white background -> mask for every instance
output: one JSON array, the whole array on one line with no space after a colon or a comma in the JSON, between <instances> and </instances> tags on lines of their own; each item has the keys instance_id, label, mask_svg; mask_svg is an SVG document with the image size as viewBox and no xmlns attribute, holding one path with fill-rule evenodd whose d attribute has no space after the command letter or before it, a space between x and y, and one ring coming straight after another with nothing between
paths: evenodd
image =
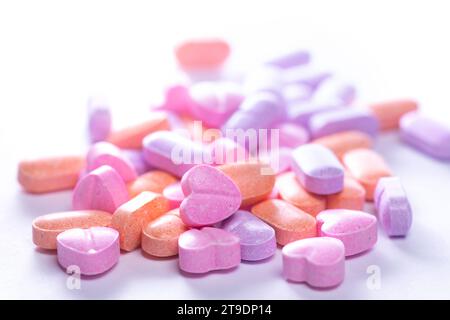
<instances>
[{"instance_id":1,"label":"white background","mask_svg":"<svg viewBox=\"0 0 450 320\"><path fill-rule=\"evenodd\" d=\"M338 77L355 82L359 91L359 104L391 98L410 97L419 100L423 111L450 123L450 99L448 77L450 73L449 8L445 1L226 1L15 1L0 1L0 298L151 298L168 299L253 298L270 299L347 298L356 299L379 298L450 298L450 215L448 201L450 194L450 165L432 160L401 144L395 132L381 136L376 146L404 183L414 210L414 221L410 235L405 239L389 239L381 231L378 246L366 254L346 261L346 279L342 285L332 290L315 290L301 284L288 283L281 278L281 252L267 262L258 264L242 263L237 270L192 277L179 274L176 259L156 260L143 255L139 250L121 256L119 264L104 276L82 280L81 290L66 289L66 273L56 264L56 255L37 251L31 241L31 221L39 215L70 209L70 191L34 197L23 193L16 181L17 163L21 158L44 155L85 152L87 146L85 102L90 93L99 92L108 96L114 108L115 125L119 126L148 112L148 106L158 98L164 85L178 78L172 51L173 45L186 38L205 36L226 37L234 47L229 70L241 70L253 66L275 52L294 47L311 49L314 65L335 71ZM381 271L381 290L371 290L366 287L367 267L377 264Z\"/></svg>"}]
</instances>

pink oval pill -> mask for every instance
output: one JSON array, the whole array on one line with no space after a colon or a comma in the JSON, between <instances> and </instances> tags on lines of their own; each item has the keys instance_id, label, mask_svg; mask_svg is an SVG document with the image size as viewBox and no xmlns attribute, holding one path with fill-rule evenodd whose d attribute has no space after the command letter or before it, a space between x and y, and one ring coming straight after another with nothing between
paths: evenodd
<instances>
[{"instance_id":1,"label":"pink oval pill","mask_svg":"<svg viewBox=\"0 0 450 320\"><path fill-rule=\"evenodd\" d=\"M66 230L57 236L57 258L60 265L67 270L71 267L78 268L82 275L95 275L103 273L112 268L118 262L120 254L119 239L119 234L116 230L106 227L92 227L88 229L80 229L78 228Z\"/></svg>"},{"instance_id":2,"label":"pink oval pill","mask_svg":"<svg viewBox=\"0 0 450 320\"><path fill-rule=\"evenodd\" d=\"M175 55L181 67L188 70L214 69L222 65L230 53L230 48L227 42L219 39L199 39L184 42L175 49Z\"/></svg>"}]
</instances>

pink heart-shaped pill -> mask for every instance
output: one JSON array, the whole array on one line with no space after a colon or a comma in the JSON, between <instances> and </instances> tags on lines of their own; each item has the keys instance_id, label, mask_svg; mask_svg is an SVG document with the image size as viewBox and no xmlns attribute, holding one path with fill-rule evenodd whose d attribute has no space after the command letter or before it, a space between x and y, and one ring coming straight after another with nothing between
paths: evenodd
<instances>
[{"instance_id":1,"label":"pink heart-shaped pill","mask_svg":"<svg viewBox=\"0 0 450 320\"><path fill-rule=\"evenodd\" d=\"M72 201L74 210L102 210L112 213L121 205L127 201L129 197L126 185L118 173L112 168L110 166L104 165L94 170L80 179L77 184L73 192L73 196Z\"/></svg>"},{"instance_id":2,"label":"pink heart-shaped pill","mask_svg":"<svg viewBox=\"0 0 450 320\"><path fill-rule=\"evenodd\" d=\"M214 270L228 269L239 265L241 259L240 250L240 242L238 237L227 231L210 227L205 227L200 230L196 229L189 230L180 235L178 242L179 252L179 266L181 270L191 273L205 273Z\"/></svg>"},{"instance_id":3,"label":"pink heart-shaped pill","mask_svg":"<svg viewBox=\"0 0 450 320\"><path fill-rule=\"evenodd\" d=\"M60 233L57 237L57 256L59 264L66 269L71 266L75 266L79 268L81 274L86 275L94 275L102 273L113 267L118 261L120 255L119 234L116 230L106 227L92 227L88 229L73 228Z\"/></svg>"},{"instance_id":4,"label":"pink heart-shaped pill","mask_svg":"<svg viewBox=\"0 0 450 320\"><path fill-rule=\"evenodd\" d=\"M314 237L295 241L290 243L283 247L282 251L283 259L283 273L286 279L297 282L305 282L314 287L330 287L335 286L343 281L345 274L345 248L343 243L339 239L328 237Z\"/></svg>"},{"instance_id":5,"label":"pink heart-shaped pill","mask_svg":"<svg viewBox=\"0 0 450 320\"><path fill-rule=\"evenodd\" d=\"M316 216L318 232L319 236L324 236L336 238L342 241L345 247L345 256L351 256L368 250L374 246L377 240L377 220L375 216L358 210L336 209L324 210Z\"/></svg>"},{"instance_id":6,"label":"pink heart-shaped pill","mask_svg":"<svg viewBox=\"0 0 450 320\"><path fill-rule=\"evenodd\" d=\"M219 170L214 167L206 165L198 165L186 172L181 181L182 190L186 197L182 202L180 206L180 217L186 225L193 227L211 225L226 219L239 209L241 202L241 193L235 183L227 176Z\"/></svg>"},{"instance_id":7,"label":"pink heart-shaped pill","mask_svg":"<svg viewBox=\"0 0 450 320\"><path fill-rule=\"evenodd\" d=\"M135 168L131 162L118 147L108 142L98 142L91 146L88 152L87 157L87 170L91 171L103 165L107 165L113 168L122 178L126 182L134 180L138 177Z\"/></svg>"}]
</instances>

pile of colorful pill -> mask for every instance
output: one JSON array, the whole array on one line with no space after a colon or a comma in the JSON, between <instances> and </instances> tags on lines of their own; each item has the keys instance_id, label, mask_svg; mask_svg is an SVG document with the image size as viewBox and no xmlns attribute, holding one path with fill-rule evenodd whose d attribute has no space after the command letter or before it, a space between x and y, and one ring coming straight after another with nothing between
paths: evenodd
<instances>
[{"instance_id":1,"label":"pile of colorful pill","mask_svg":"<svg viewBox=\"0 0 450 320\"><path fill-rule=\"evenodd\" d=\"M151 109L141 122L119 130L112 127L112 117L108 102L93 98L89 102L89 131L92 142L86 155L52 157L22 161L18 169L18 179L24 190L31 193L46 193L73 188L72 211L48 214L35 219L32 224L33 242L37 247L57 251L57 260L64 269L74 265L86 276L104 273L118 263L121 251L141 250L154 257L178 257L180 271L188 273L201 273L237 267L242 260L265 262L282 246L283 276L292 282L304 282L314 287L334 287L344 280L345 258L370 250L377 242L378 225L389 237L406 236L412 224L411 206L401 183L380 155L372 149L374 139L382 131L399 129L401 140L422 152L442 160L450 160L450 129L418 112L417 103L408 99L374 104L367 107L354 107L355 87L339 81L328 72L316 72L310 66L310 55L304 51L295 51L266 62L239 82L222 80L175 84L167 89L164 103ZM185 73L216 70L222 67L230 53L230 46L222 40L196 40L181 44L174 53ZM259 138L252 147L249 141L230 138L225 132L251 133L268 131L273 139L266 143ZM366 201L374 202L376 214L363 212ZM200 122L204 134L194 139ZM270 157L259 157L259 151L266 150Z\"/></svg>"}]
</instances>

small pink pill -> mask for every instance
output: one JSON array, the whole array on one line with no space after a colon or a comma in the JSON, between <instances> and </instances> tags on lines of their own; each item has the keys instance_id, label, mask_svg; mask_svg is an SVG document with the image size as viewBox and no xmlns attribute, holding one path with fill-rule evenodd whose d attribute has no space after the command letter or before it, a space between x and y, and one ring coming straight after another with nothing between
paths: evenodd
<instances>
[{"instance_id":1,"label":"small pink pill","mask_svg":"<svg viewBox=\"0 0 450 320\"><path fill-rule=\"evenodd\" d=\"M205 273L214 270L229 269L238 266L241 260L240 247L240 241L238 237L227 231L210 227L205 227L199 230L197 229L192 229L181 234L178 241L179 251L179 266L181 270L191 273Z\"/></svg>"},{"instance_id":2,"label":"small pink pill","mask_svg":"<svg viewBox=\"0 0 450 320\"><path fill-rule=\"evenodd\" d=\"M356 210L338 209L324 210L316 216L318 235L323 236L336 238L342 241L345 247L345 255L350 256L361 253L368 250L374 246L377 240L377 220L374 216L364 212Z\"/></svg>"},{"instance_id":3,"label":"small pink pill","mask_svg":"<svg viewBox=\"0 0 450 320\"><path fill-rule=\"evenodd\" d=\"M356 179L366 190L366 200L372 201L374 196L374 192L379 179L383 177L390 176L391 172L388 166L382 157L375 151L368 149L354 149L344 154L342 160L346 168L352 177Z\"/></svg>"},{"instance_id":4,"label":"small pink pill","mask_svg":"<svg viewBox=\"0 0 450 320\"><path fill-rule=\"evenodd\" d=\"M97 97L91 98L88 102L88 113L89 119L88 123L90 139L92 142L96 142L101 141L106 139L110 133L112 125L111 115L110 108L107 101L102 98Z\"/></svg>"},{"instance_id":5,"label":"small pink pill","mask_svg":"<svg viewBox=\"0 0 450 320\"><path fill-rule=\"evenodd\" d=\"M98 142L91 146L88 152L87 157L87 170L91 171L103 165L107 165L114 169L122 178L126 182L134 180L138 177L135 169L133 165L129 159L123 154L119 148L112 144L107 142Z\"/></svg>"},{"instance_id":6,"label":"small pink pill","mask_svg":"<svg viewBox=\"0 0 450 320\"><path fill-rule=\"evenodd\" d=\"M77 268L82 275L95 275L103 273L112 268L118 262L120 254L119 239L119 234L116 230L106 227L92 227L88 229L82 229L76 228L67 230L61 233L57 237L57 258L60 265L66 270L70 270L70 268Z\"/></svg>"},{"instance_id":7,"label":"small pink pill","mask_svg":"<svg viewBox=\"0 0 450 320\"><path fill-rule=\"evenodd\" d=\"M314 287L324 288L336 286L344 280L345 272L345 248L343 243L339 239L328 237L318 237L299 240L290 243L283 247L282 251L283 259L283 274L286 279L296 282L305 282Z\"/></svg>"},{"instance_id":8,"label":"small pink pill","mask_svg":"<svg viewBox=\"0 0 450 320\"><path fill-rule=\"evenodd\" d=\"M184 42L175 49L175 55L181 67L187 70L195 70L216 69L225 62L230 53L230 47L227 42L219 39L200 39L196 40L192 40Z\"/></svg>"},{"instance_id":9,"label":"small pink pill","mask_svg":"<svg viewBox=\"0 0 450 320\"><path fill-rule=\"evenodd\" d=\"M126 186L123 180L117 172L109 166L104 165L92 171L79 180L74 190L72 201L74 210L101 210L113 213L117 208L128 200L129 196Z\"/></svg>"},{"instance_id":10,"label":"small pink pill","mask_svg":"<svg viewBox=\"0 0 450 320\"><path fill-rule=\"evenodd\" d=\"M110 213L96 210L81 210L79 211L73 211L53 213L41 216L35 219L32 224L32 229L33 241L36 246L46 249L56 249L56 239L57 235L66 230L74 228L80 228L84 229L96 226L110 227L112 217Z\"/></svg>"},{"instance_id":11,"label":"small pink pill","mask_svg":"<svg viewBox=\"0 0 450 320\"><path fill-rule=\"evenodd\" d=\"M179 208L181 204L185 197L182 190L181 183L177 182L166 187L163 191L163 196L169 201L169 205L171 209Z\"/></svg>"},{"instance_id":12,"label":"small pink pill","mask_svg":"<svg viewBox=\"0 0 450 320\"><path fill-rule=\"evenodd\" d=\"M193 227L212 225L225 219L237 211L241 204L241 193L237 185L225 174L214 167L205 165L199 165L194 167L185 174L181 181L182 189L185 197L180 206L180 217L186 225Z\"/></svg>"}]
</instances>

